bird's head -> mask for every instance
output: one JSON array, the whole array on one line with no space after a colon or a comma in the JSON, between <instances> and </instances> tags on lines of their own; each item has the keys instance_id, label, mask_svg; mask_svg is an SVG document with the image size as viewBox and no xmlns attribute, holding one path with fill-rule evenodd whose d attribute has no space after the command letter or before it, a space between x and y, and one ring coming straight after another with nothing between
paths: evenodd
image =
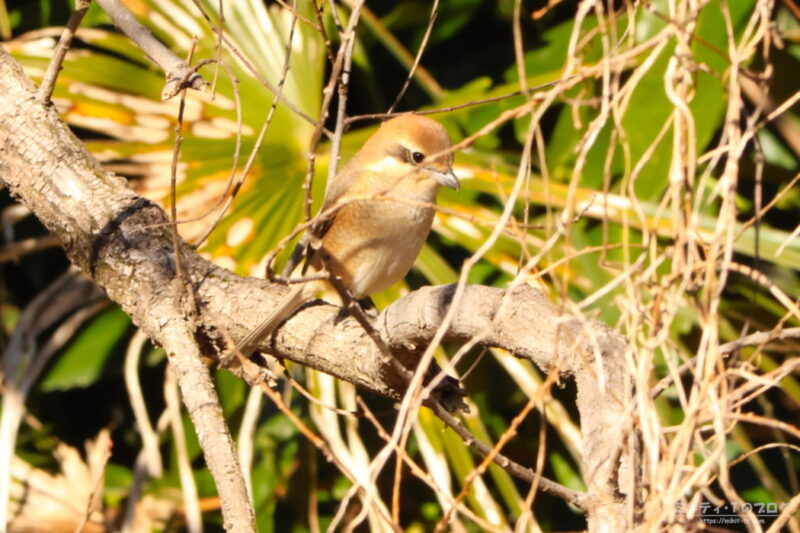
<instances>
[{"instance_id":1,"label":"bird's head","mask_svg":"<svg viewBox=\"0 0 800 533\"><path fill-rule=\"evenodd\" d=\"M460 184L452 169L453 159L453 152L433 158L438 154L451 148L452 144L444 127L434 120L421 115L405 114L391 119L383 123L378 130L365 144L356 157L362 167L380 173L399 177L410 176L417 179L432 180L439 185L459 190Z\"/></svg>"}]
</instances>

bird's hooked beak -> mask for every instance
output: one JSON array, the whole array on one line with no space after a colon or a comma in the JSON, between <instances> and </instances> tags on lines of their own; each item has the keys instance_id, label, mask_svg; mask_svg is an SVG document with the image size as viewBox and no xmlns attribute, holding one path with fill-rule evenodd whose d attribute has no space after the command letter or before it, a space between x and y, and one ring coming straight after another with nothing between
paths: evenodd
<instances>
[{"instance_id":1,"label":"bird's hooked beak","mask_svg":"<svg viewBox=\"0 0 800 533\"><path fill-rule=\"evenodd\" d=\"M460 190L460 183L453 170L450 167L446 172L442 172L438 170L432 170L433 175L437 182L446 187L453 189L457 192Z\"/></svg>"}]
</instances>

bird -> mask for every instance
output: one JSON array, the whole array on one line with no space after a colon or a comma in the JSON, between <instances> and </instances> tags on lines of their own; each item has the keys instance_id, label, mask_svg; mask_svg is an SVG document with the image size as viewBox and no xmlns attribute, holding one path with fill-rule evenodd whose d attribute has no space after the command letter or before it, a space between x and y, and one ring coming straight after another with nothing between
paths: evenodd
<instances>
[{"instance_id":1,"label":"bird","mask_svg":"<svg viewBox=\"0 0 800 533\"><path fill-rule=\"evenodd\" d=\"M452 143L445 128L435 120L422 115L406 113L385 121L341 170L333 177L317 219L301 239L283 271L284 275L300 272L306 279L323 272L338 277L353 299L360 300L383 290L404 278L411 268L431 230L437 193L442 186L458 191L461 185L453 170ZM331 286L324 278L295 284L260 325L236 345L234 352L246 358L289 317L303 305Z\"/></svg>"}]
</instances>

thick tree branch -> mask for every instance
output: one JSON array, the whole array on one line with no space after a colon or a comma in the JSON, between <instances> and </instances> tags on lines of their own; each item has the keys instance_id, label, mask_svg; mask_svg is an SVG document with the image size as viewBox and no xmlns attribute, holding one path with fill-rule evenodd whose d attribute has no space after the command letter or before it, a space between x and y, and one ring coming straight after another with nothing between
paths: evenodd
<instances>
[{"instance_id":1,"label":"thick tree branch","mask_svg":"<svg viewBox=\"0 0 800 533\"><path fill-rule=\"evenodd\" d=\"M254 517L235 451L207 368L203 363L197 340L198 332L192 328L181 307L182 287L177 283L166 217L162 211L129 190L124 180L104 171L63 123L52 106L44 106L36 97L36 89L13 59L0 47L0 178L61 241L72 262L86 272L154 339L164 347L175 370L187 409L194 424L209 467L218 487L226 530L240 532L255 532Z\"/></svg>"},{"instance_id":2,"label":"thick tree branch","mask_svg":"<svg viewBox=\"0 0 800 533\"><path fill-rule=\"evenodd\" d=\"M196 328L190 328L181 306L182 289L177 282L168 219L160 208L134 194L122 179L105 172L64 125L53 108L44 107L34 99L34 89L13 60L0 49L0 178L61 241L72 262L91 275L149 336L164 346L177 370L187 407L198 429L207 460L217 482L227 520L233 500L248 501L231 470L237 463L226 432L217 401L202 400L212 387L207 373L200 370L199 353L216 357L228 350L227 339L239 340L257 325L288 289L263 280L242 278L205 260L183 243L181 257L201 309ZM622 340L604 325L565 316L540 292L524 285L507 291L482 286L469 286L445 340L464 341L477 337L482 345L501 347L544 368L558 368L562 373L576 375L584 445L584 473L589 491L583 505L588 509L590 526L602 512L604 521L625 530L626 511L619 497L629 486L630 469L622 450L631 432ZM377 347L357 321L340 313L340 309L326 304L309 304L284 324L263 350L333 375L384 396L401 398L406 381L385 361ZM405 366L412 368L448 309L453 286L420 289L390 306L377 320L375 326ZM224 459L215 465L210 449L218 445Z\"/></svg>"}]
</instances>

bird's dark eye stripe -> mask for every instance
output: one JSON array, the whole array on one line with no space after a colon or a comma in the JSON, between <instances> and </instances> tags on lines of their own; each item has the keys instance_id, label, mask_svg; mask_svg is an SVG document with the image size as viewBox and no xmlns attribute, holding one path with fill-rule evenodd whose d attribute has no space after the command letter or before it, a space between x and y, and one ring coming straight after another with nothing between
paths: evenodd
<instances>
[{"instance_id":1,"label":"bird's dark eye stripe","mask_svg":"<svg viewBox=\"0 0 800 533\"><path fill-rule=\"evenodd\" d=\"M398 158L409 164L417 165L424 161L425 157L425 154L419 151L411 150L399 144L396 144L385 152L389 155Z\"/></svg>"},{"instance_id":2,"label":"bird's dark eye stripe","mask_svg":"<svg viewBox=\"0 0 800 533\"><path fill-rule=\"evenodd\" d=\"M417 151L413 151L408 149L404 149L404 157L405 161L411 164L418 164L422 162L425 158L425 154L421 152Z\"/></svg>"}]
</instances>

